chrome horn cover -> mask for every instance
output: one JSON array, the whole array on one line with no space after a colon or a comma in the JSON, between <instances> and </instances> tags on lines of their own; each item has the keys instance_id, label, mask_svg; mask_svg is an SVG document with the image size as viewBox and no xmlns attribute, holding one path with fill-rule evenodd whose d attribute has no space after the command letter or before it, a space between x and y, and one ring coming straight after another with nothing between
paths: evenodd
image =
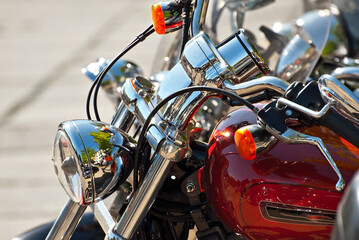
<instances>
[{"instance_id":1,"label":"chrome horn cover","mask_svg":"<svg viewBox=\"0 0 359 240\"><path fill-rule=\"evenodd\" d=\"M110 98L119 102L121 101L120 94L121 88L126 80L128 78L132 78L138 76L143 76L143 71L135 63L125 60L119 59L112 67L106 75L101 83L101 86L106 92ZM93 81L95 81L99 74L109 65L111 61L107 59L101 57L95 62L91 63L87 66L82 69L82 73L89 77Z\"/></svg>"},{"instance_id":2,"label":"chrome horn cover","mask_svg":"<svg viewBox=\"0 0 359 240\"><path fill-rule=\"evenodd\" d=\"M56 154L58 139L55 140L54 153L54 166L60 182L67 192L65 184L71 184L71 182L63 182L58 175L64 173L66 177L77 172L80 180L80 186L74 186L80 188L80 198L72 199L80 204L85 205L91 204L102 198L112 193L121 180L126 178L131 166L131 159L132 155L128 147L132 144L129 137L123 132L113 127L101 122L86 120L74 120L60 123L57 136L65 134L67 139L66 146L73 150L74 156L64 159L63 154L59 153L61 162L57 161Z\"/></svg>"}]
</instances>

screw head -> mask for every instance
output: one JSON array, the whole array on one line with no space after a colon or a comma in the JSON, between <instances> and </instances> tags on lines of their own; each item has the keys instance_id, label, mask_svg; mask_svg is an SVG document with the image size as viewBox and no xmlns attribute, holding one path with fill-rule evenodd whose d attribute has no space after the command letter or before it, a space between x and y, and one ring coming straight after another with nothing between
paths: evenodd
<instances>
[{"instance_id":1,"label":"screw head","mask_svg":"<svg viewBox=\"0 0 359 240\"><path fill-rule=\"evenodd\" d=\"M190 158L192 155L192 150L189 148L186 152L184 157L186 158Z\"/></svg>"},{"instance_id":2,"label":"screw head","mask_svg":"<svg viewBox=\"0 0 359 240\"><path fill-rule=\"evenodd\" d=\"M187 193L193 193L196 189L196 187L194 183L190 182L188 182L186 187Z\"/></svg>"},{"instance_id":3,"label":"screw head","mask_svg":"<svg viewBox=\"0 0 359 240\"><path fill-rule=\"evenodd\" d=\"M141 89L138 91L138 93L139 95L144 98L147 96L147 92Z\"/></svg>"},{"instance_id":4,"label":"screw head","mask_svg":"<svg viewBox=\"0 0 359 240\"><path fill-rule=\"evenodd\" d=\"M160 121L158 124L160 127L165 128L167 127L167 125L166 121Z\"/></svg>"},{"instance_id":5,"label":"screw head","mask_svg":"<svg viewBox=\"0 0 359 240\"><path fill-rule=\"evenodd\" d=\"M285 112L287 116L291 116L292 115L292 111L290 110L286 110L286 112Z\"/></svg>"}]
</instances>

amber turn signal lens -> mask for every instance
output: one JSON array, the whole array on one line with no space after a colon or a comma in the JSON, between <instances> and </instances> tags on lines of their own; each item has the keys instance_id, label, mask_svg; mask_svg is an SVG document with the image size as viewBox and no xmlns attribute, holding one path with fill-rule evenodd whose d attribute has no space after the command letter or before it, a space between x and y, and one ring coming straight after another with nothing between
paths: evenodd
<instances>
[{"instance_id":1,"label":"amber turn signal lens","mask_svg":"<svg viewBox=\"0 0 359 240\"><path fill-rule=\"evenodd\" d=\"M256 156L256 145L253 137L251 133L246 127L242 127L235 132L235 140L236 148L241 157L246 160L253 160Z\"/></svg>"},{"instance_id":2,"label":"amber turn signal lens","mask_svg":"<svg viewBox=\"0 0 359 240\"><path fill-rule=\"evenodd\" d=\"M152 15L152 19L155 30L158 34L164 34L166 33L166 29L165 20L162 8L160 3L158 3L153 5L152 5L151 9Z\"/></svg>"}]
</instances>

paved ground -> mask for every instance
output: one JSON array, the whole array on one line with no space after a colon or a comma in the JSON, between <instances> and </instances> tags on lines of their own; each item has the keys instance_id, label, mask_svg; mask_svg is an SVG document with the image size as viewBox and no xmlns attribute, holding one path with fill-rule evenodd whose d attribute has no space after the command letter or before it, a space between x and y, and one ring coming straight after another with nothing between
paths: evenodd
<instances>
[{"instance_id":1,"label":"paved ground","mask_svg":"<svg viewBox=\"0 0 359 240\"><path fill-rule=\"evenodd\" d=\"M101 56L112 58L133 39L136 35L150 24L150 5L155 1L145 0L104 0L100 1L78 0L74 1L68 0L55 1L41 0L0 0L0 169L0 239L7 239L32 227L55 218L68 198L60 186L54 173L50 159L52 152L52 145L57 126L62 120L81 118L86 118L85 109L85 100L91 82L79 71L83 66ZM153 56L159 41L159 36L152 36L125 57L132 59L144 68L145 73L149 73ZM103 95L100 99L100 111L103 120L109 121L114 112L110 103Z\"/></svg>"}]
</instances>

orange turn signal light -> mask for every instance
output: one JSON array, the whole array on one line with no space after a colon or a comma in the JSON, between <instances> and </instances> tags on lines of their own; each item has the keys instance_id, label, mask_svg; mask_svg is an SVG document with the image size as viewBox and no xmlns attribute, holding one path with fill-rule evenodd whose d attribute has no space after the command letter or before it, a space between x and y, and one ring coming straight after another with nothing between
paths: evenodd
<instances>
[{"instance_id":1,"label":"orange turn signal light","mask_svg":"<svg viewBox=\"0 0 359 240\"><path fill-rule=\"evenodd\" d=\"M183 10L182 5L177 3L173 1L174 2L162 2L152 5L151 9L153 25L155 30L158 34L164 34L176 31L182 27L183 25L183 19L182 14Z\"/></svg>"},{"instance_id":2,"label":"orange turn signal light","mask_svg":"<svg viewBox=\"0 0 359 240\"><path fill-rule=\"evenodd\" d=\"M253 137L251 133L246 127L242 127L235 132L235 137L234 135L236 148L241 157L246 160L253 160L256 156L256 144Z\"/></svg>"},{"instance_id":3,"label":"orange turn signal light","mask_svg":"<svg viewBox=\"0 0 359 240\"><path fill-rule=\"evenodd\" d=\"M263 127L255 124L253 125L249 125L241 128L236 131L234 137L236 148L241 157L246 160L252 160L269 150L274 146L277 141L278 140Z\"/></svg>"},{"instance_id":4,"label":"orange turn signal light","mask_svg":"<svg viewBox=\"0 0 359 240\"><path fill-rule=\"evenodd\" d=\"M166 27L165 20L161 4L159 3L152 5L151 9L152 15L152 19L155 30L158 34L165 34L166 32Z\"/></svg>"}]
</instances>

